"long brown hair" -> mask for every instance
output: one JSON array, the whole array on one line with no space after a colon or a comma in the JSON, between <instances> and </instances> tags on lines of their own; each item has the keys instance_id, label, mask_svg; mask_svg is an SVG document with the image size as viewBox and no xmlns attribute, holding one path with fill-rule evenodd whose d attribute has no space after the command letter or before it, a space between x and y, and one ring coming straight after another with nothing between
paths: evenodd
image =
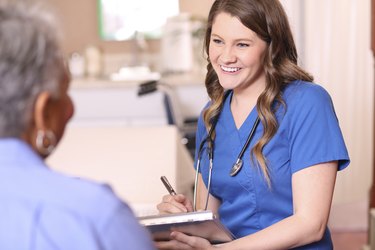
<instances>
[{"instance_id":1,"label":"long brown hair","mask_svg":"<svg viewBox=\"0 0 375 250\"><path fill-rule=\"evenodd\" d=\"M268 185L271 185L270 175L266 159L262 152L263 148L272 138L275 134L278 128L278 123L275 114L275 103L286 105L282 98L282 91L285 86L292 81L296 80L313 81L313 77L297 65L297 52L292 34L286 14L279 0L216 0L213 4L209 13L206 33L205 38L205 47L208 62L205 83L208 94L211 100L211 105L203 112L203 118L208 131L211 126L211 121L219 114L223 104L224 94L224 90L220 84L216 73L209 59L209 49L212 27L215 17L220 13L224 12L238 18L242 24L253 31L268 45L264 57L263 68L266 78L266 87L257 100L257 110L264 129L263 135L256 143L251 151L255 157L263 173Z\"/></svg>"}]
</instances>

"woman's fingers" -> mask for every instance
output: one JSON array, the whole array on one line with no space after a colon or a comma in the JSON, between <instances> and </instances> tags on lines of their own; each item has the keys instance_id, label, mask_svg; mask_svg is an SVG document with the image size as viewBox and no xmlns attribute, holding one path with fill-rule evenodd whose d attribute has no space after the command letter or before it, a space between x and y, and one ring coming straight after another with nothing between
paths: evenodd
<instances>
[{"instance_id":1,"label":"woman's fingers","mask_svg":"<svg viewBox=\"0 0 375 250\"><path fill-rule=\"evenodd\" d=\"M187 245L176 240L171 240L169 241L161 241L155 242L155 245L157 249L162 250L182 250L191 249L191 247Z\"/></svg>"},{"instance_id":2,"label":"woman's fingers","mask_svg":"<svg viewBox=\"0 0 375 250\"><path fill-rule=\"evenodd\" d=\"M180 232L175 231L170 234L171 240L169 241L165 241L155 242L155 244L158 249L169 250L183 250L187 249L196 250L206 250L213 249L213 246L206 239L198 237L189 236L185 234Z\"/></svg>"},{"instance_id":3,"label":"woman's fingers","mask_svg":"<svg viewBox=\"0 0 375 250\"><path fill-rule=\"evenodd\" d=\"M210 249L213 247L212 246L209 241L203 238L199 237L189 236L185 234L180 232L175 231L170 234L171 239L175 240L181 243L186 246L190 246L191 247L187 249Z\"/></svg>"},{"instance_id":4,"label":"woman's fingers","mask_svg":"<svg viewBox=\"0 0 375 250\"><path fill-rule=\"evenodd\" d=\"M185 205L186 199L184 195L179 194L177 195L167 195L163 196L162 202L157 205L157 209L158 209L160 213L174 213L187 212L189 211L187 207Z\"/></svg>"},{"instance_id":5,"label":"woman's fingers","mask_svg":"<svg viewBox=\"0 0 375 250\"><path fill-rule=\"evenodd\" d=\"M173 196L172 196L175 200L184 205L184 206L187 210L187 212L189 212L193 211L192 204L190 200L185 196L180 194L177 195Z\"/></svg>"}]
</instances>

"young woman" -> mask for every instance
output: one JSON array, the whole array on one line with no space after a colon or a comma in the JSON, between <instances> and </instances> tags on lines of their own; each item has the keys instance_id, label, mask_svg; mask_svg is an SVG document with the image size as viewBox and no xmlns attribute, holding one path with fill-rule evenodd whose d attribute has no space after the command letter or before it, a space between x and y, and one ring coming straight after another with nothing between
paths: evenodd
<instances>
[{"instance_id":1,"label":"young woman","mask_svg":"<svg viewBox=\"0 0 375 250\"><path fill-rule=\"evenodd\" d=\"M233 250L240 249L333 249L332 242L327 226L337 171L346 167L349 163L349 158L330 96L323 88L312 82L313 78L297 65L297 53L286 15L278 0L215 0L209 14L205 45L208 56L206 87L211 100L203 111L198 124L197 139L196 166L198 173L196 204L192 204L184 195L164 196L158 208L161 213L187 212L195 209L208 209L214 211L237 239L216 247ZM197 237L192 237L176 231L171 233L171 242L156 242L159 249L214 249L207 240Z\"/></svg>"}]
</instances>

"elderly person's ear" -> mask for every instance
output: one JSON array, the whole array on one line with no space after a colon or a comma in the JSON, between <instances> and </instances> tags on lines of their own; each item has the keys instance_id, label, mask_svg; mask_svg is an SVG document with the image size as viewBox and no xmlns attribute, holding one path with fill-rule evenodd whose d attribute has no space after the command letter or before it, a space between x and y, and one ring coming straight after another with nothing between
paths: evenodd
<instances>
[{"instance_id":1,"label":"elderly person's ear","mask_svg":"<svg viewBox=\"0 0 375 250\"><path fill-rule=\"evenodd\" d=\"M54 101L52 96L52 92L44 91L38 95L36 99L33 113L33 117L35 126L35 131L36 137L34 142L36 150L38 151L40 155L44 156L48 156L52 152L55 147L57 143L56 136L56 131L53 131L54 118L56 110L54 110Z\"/></svg>"},{"instance_id":2,"label":"elderly person's ear","mask_svg":"<svg viewBox=\"0 0 375 250\"><path fill-rule=\"evenodd\" d=\"M47 127L48 121L47 121L50 116L51 109L50 105L51 97L51 93L47 91L42 91L37 97L35 102L34 111L34 119L35 125L37 129L46 129Z\"/></svg>"}]
</instances>

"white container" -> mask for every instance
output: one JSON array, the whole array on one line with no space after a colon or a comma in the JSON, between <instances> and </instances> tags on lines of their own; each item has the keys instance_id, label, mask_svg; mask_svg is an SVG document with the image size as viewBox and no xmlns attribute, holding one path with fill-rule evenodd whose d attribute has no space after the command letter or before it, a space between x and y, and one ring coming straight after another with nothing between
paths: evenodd
<instances>
[{"instance_id":1,"label":"white container","mask_svg":"<svg viewBox=\"0 0 375 250\"><path fill-rule=\"evenodd\" d=\"M99 77L102 75L103 67L103 63L102 54L99 48L95 46L91 45L90 45L85 48L86 73L87 78L88 77L95 78Z\"/></svg>"},{"instance_id":2,"label":"white container","mask_svg":"<svg viewBox=\"0 0 375 250\"><path fill-rule=\"evenodd\" d=\"M161 49L162 67L163 71L168 72L187 72L191 71L193 67L193 63L192 38L190 17L188 13L183 13L177 16L169 18L166 23L163 30L163 36L161 40Z\"/></svg>"},{"instance_id":3,"label":"white container","mask_svg":"<svg viewBox=\"0 0 375 250\"><path fill-rule=\"evenodd\" d=\"M71 74L73 78L79 78L84 77L85 71L85 59L79 53L75 52L73 52L70 57L69 60L69 69Z\"/></svg>"}]
</instances>

